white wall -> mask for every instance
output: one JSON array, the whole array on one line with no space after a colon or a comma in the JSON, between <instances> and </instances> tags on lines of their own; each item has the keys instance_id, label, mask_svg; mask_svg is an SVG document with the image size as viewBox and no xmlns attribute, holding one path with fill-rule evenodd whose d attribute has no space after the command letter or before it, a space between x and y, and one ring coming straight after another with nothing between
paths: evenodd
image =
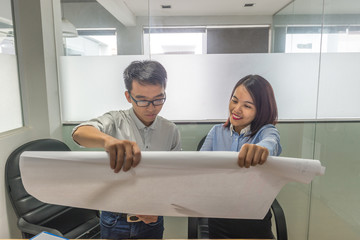
<instances>
[{"instance_id":1,"label":"white wall","mask_svg":"<svg viewBox=\"0 0 360 240\"><path fill-rule=\"evenodd\" d=\"M4 179L4 169L7 158L14 149L26 142L40 138L51 137L61 139L61 125L59 109L56 66L55 51L55 44L53 30L52 7L52 1L46 0L14 0L15 8L15 21L17 34L18 54L20 60L19 65L20 84L22 91L22 98L24 115L25 127L4 133L0 134L0 181L2 186L5 186ZM0 239L15 238L21 238L21 234L17 228L16 218L11 205L7 198L5 187L0 187L0 222Z\"/></svg>"}]
</instances>

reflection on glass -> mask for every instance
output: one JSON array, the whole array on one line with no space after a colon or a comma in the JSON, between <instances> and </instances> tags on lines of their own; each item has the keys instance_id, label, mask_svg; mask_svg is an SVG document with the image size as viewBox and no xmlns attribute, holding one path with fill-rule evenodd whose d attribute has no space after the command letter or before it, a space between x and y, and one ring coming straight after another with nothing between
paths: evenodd
<instances>
[{"instance_id":1,"label":"reflection on glass","mask_svg":"<svg viewBox=\"0 0 360 240\"><path fill-rule=\"evenodd\" d=\"M77 37L68 37L64 38L64 48L66 56L96 56L113 55L117 55L117 48L116 29L93 29L87 28L89 29L77 29L78 35Z\"/></svg>"},{"instance_id":2,"label":"reflection on glass","mask_svg":"<svg viewBox=\"0 0 360 240\"><path fill-rule=\"evenodd\" d=\"M144 27L144 50L145 54L224 54L247 53L268 53L269 39L269 25L262 26L249 24L250 25L218 25L214 26L212 25L193 27L195 26L161 27Z\"/></svg>"},{"instance_id":3,"label":"reflection on glass","mask_svg":"<svg viewBox=\"0 0 360 240\"><path fill-rule=\"evenodd\" d=\"M359 13L359 2L350 0L338 2L337 1L309 0L296 0L283 9L274 16L274 22L273 26L274 34L273 52L300 53L315 53L356 52L360 52L360 28Z\"/></svg>"},{"instance_id":4,"label":"reflection on glass","mask_svg":"<svg viewBox=\"0 0 360 240\"><path fill-rule=\"evenodd\" d=\"M338 25L336 26L322 26L315 27L311 26L307 27L303 27L289 26L287 27L285 52L289 53L310 52L320 52L320 46L321 48L321 52L325 53L328 52L360 52L360 27L356 26L344 26Z\"/></svg>"},{"instance_id":5,"label":"reflection on glass","mask_svg":"<svg viewBox=\"0 0 360 240\"><path fill-rule=\"evenodd\" d=\"M10 25L5 23L1 23L0 21L0 54L8 54L15 55L15 47L14 40L13 27Z\"/></svg>"},{"instance_id":6,"label":"reflection on glass","mask_svg":"<svg viewBox=\"0 0 360 240\"><path fill-rule=\"evenodd\" d=\"M204 54L203 47L202 34L196 33L184 33L180 34L172 33L166 33L164 34L155 34L152 36L151 45L150 43L151 54L169 54L173 53L182 54Z\"/></svg>"},{"instance_id":7,"label":"reflection on glass","mask_svg":"<svg viewBox=\"0 0 360 240\"><path fill-rule=\"evenodd\" d=\"M144 54L150 54L206 54L206 35L205 28L191 28L183 27L181 28L151 28L150 32L148 27L144 29Z\"/></svg>"},{"instance_id":8,"label":"reflection on glass","mask_svg":"<svg viewBox=\"0 0 360 240\"><path fill-rule=\"evenodd\" d=\"M136 7L142 10L133 11L134 4L132 1L126 2L123 0L96 0L83 1L75 0L61 0L62 17L67 19L76 29L79 37L71 38L66 37L64 41L64 54L70 56L93 56L116 55L139 55L143 54L143 26L148 26L147 8L147 4L142 1L135 3Z\"/></svg>"}]
</instances>

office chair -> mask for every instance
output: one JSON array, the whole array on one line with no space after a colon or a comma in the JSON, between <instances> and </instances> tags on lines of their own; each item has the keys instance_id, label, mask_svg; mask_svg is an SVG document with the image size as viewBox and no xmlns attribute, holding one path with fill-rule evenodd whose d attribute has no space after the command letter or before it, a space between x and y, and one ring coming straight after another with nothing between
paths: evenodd
<instances>
[{"instance_id":1,"label":"office chair","mask_svg":"<svg viewBox=\"0 0 360 240\"><path fill-rule=\"evenodd\" d=\"M200 217L199 218L193 217L189 217L188 220L188 239L209 239L208 218L204 218ZM271 209L274 217L276 229L276 239L279 240L286 240L288 239L287 234L287 230L285 216L284 212L281 206L277 200L278 199L275 199L271 206ZM201 148L206 138L206 136L200 140L200 141L197 147L198 152Z\"/></svg>"},{"instance_id":2,"label":"office chair","mask_svg":"<svg viewBox=\"0 0 360 240\"><path fill-rule=\"evenodd\" d=\"M5 180L8 196L12 204L14 210L18 218L18 227L22 233L23 238L29 238L44 231L70 239L81 238L100 238L100 229L98 211L50 204L44 203L38 200L26 192L23 185L19 168L19 159L22 152L27 151L70 151L69 147L63 142L53 139L41 139L29 142L19 147L11 153L7 160L5 168Z\"/></svg>"}]
</instances>

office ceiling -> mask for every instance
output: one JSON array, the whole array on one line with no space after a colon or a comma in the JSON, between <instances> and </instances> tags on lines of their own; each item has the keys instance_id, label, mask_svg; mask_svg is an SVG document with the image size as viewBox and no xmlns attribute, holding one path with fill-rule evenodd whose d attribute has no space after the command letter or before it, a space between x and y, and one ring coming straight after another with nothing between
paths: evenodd
<instances>
[{"instance_id":1,"label":"office ceiling","mask_svg":"<svg viewBox=\"0 0 360 240\"><path fill-rule=\"evenodd\" d=\"M124 2L135 16L147 16L150 8L151 16L213 16L236 15L269 15L271 16L279 12L282 14L321 14L323 10L327 14L360 14L360 0L287 0L110 0L113 1L120 1ZM161 5L170 5L171 8L162 10ZM254 7L244 7L244 4L254 3Z\"/></svg>"},{"instance_id":2,"label":"office ceiling","mask_svg":"<svg viewBox=\"0 0 360 240\"><path fill-rule=\"evenodd\" d=\"M152 16L213 16L236 15L273 15L291 2L293 0L148 0L114 0L117 1L124 1L125 3L135 16L147 16L148 15L149 8ZM254 4L250 7L245 7L245 4ZM163 9L162 6L170 6L172 7Z\"/></svg>"},{"instance_id":3,"label":"office ceiling","mask_svg":"<svg viewBox=\"0 0 360 240\"><path fill-rule=\"evenodd\" d=\"M84 3L89 2L98 2L103 5L121 8L125 6L134 16L148 16L150 9L151 16L213 16L246 15L262 15L287 14L322 14L322 11L327 14L360 14L360 0L275 0L61 0L62 3L80 2ZM163 9L160 7L163 5L170 5L172 8ZM244 5L254 3L254 7L244 7Z\"/></svg>"},{"instance_id":4,"label":"office ceiling","mask_svg":"<svg viewBox=\"0 0 360 240\"><path fill-rule=\"evenodd\" d=\"M328 14L360 14L360 0L296 0L289 4L286 8L282 9L280 14L323 14L321 13Z\"/></svg>"},{"instance_id":5,"label":"office ceiling","mask_svg":"<svg viewBox=\"0 0 360 240\"><path fill-rule=\"evenodd\" d=\"M155 17L162 16L169 16L173 17L179 16L183 17L190 16L240 16L252 16L257 15L268 16L272 16L292 2L292 0L96 0L100 4L116 18L126 26L136 26L136 16L150 16ZM69 2L72 0L63 0L63 2Z\"/></svg>"},{"instance_id":6,"label":"office ceiling","mask_svg":"<svg viewBox=\"0 0 360 240\"><path fill-rule=\"evenodd\" d=\"M150 16L154 17L161 16L183 16L208 16L254 16L258 15L265 16L272 16L276 14L282 15L312 14L343 14L360 14L360 0L343 0L339 1L333 0L60 0L64 3L76 2L80 3L97 1L99 3L116 18L126 26L136 26L136 16ZM246 7L250 4L253 6Z\"/></svg>"}]
</instances>

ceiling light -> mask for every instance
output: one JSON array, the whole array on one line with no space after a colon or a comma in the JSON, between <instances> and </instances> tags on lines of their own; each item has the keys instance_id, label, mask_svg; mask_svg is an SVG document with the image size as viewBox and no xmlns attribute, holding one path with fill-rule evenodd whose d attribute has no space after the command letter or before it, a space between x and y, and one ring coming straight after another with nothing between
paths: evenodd
<instances>
[{"instance_id":1,"label":"ceiling light","mask_svg":"<svg viewBox=\"0 0 360 240\"><path fill-rule=\"evenodd\" d=\"M244 7L252 7L256 4L254 3L246 3L245 2Z\"/></svg>"}]
</instances>

